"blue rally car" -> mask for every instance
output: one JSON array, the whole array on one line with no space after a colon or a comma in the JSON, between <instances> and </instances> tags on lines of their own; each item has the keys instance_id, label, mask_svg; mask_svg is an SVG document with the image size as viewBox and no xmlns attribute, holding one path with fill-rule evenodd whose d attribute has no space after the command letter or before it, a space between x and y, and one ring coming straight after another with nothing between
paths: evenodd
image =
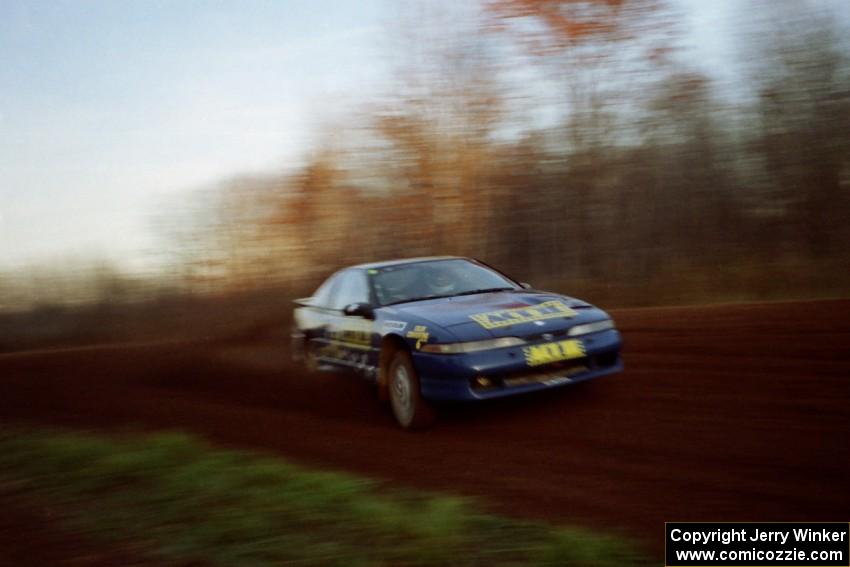
<instances>
[{"instance_id":1,"label":"blue rally car","mask_svg":"<svg viewBox=\"0 0 850 567\"><path fill-rule=\"evenodd\" d=\"M349 368L376 383L381 399L389 399L396 419L403 428L422 428L435 418L431 402L489 399L551 388L621 371L621 337L607 313L579 299L531 289L477 260L458 257L428 257L358 265L341 270L326 280L310 298L296 300L293 346L297 358L304 358L308 369Z\"/></svg>"}]
</instances>

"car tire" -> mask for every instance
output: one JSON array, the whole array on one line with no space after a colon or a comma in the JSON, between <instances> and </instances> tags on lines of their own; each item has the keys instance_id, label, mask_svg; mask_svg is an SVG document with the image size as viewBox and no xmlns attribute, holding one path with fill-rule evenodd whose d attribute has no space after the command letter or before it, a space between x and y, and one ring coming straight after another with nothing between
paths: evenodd
<instances>
[{"instance_id":1,"label":"car tire","mask_svg":"<svg viewBox=\"0 0 850 567\"><path fill-rule=\"evenodd\" d=\"M421 396L420 383L409 353L400 349L395 353L389 366L388 379L389 398L394 416L401 427L412 430L427 428L435 421L436 415L431 405Z\"/></svg>"}]
</instances>

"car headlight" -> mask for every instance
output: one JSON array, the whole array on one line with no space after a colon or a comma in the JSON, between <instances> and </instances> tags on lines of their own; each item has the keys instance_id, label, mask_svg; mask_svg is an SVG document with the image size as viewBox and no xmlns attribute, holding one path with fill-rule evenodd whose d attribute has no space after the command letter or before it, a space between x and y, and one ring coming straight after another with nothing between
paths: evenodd
<instances>
[{"instance_id":1,"label":"car headlight","mask_svg":"<svg viewBox=\"0 0 850 567\"><path fill-rule=\"evenodd\" d=\"M426 352L444 354L453 354L466 353L510 347L526 344L526 341L517 337L505 337L503 338L492 339L477 341L441 344L426 344L421 347L421 351Z\"/></svg>"},{"instance_id":2,"label":"car headlight","mask_svg":"<svg viewBox=\"0 0 850 567\"><path fill-rule=\"evenodd\" d=\"M576 336L612 329L614 328L614 322L610 319L585 324L577 325L569 329L568 336Z\"/></svg>"}]
</instances>

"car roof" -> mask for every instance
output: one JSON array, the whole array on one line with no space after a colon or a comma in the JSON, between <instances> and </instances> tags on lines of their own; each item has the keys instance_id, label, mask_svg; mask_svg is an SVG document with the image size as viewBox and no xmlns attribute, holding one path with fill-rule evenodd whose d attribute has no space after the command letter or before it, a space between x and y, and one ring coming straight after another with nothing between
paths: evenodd
<instances>
[{"instance_id":1,"label":"car roof","mask_svg":"<svg viewBox=\"0 0 850 567\"><path fill-rule=\"evenodd\" d=\"M367 263L351 266L347 269L374 269L391 266L442 260L450 260L454 259L467 260L471 260L470 258L458 256L429 256L425 257L421 257L398 259L377 262Z\"/></svg>"}]
</instances>

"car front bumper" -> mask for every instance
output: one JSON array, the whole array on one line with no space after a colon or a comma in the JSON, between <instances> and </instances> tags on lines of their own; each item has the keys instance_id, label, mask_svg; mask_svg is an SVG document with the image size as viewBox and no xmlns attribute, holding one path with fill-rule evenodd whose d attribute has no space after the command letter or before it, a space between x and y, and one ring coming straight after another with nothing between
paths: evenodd
<instances>
[{"instance_id":1,"label":"car front bumper","mask_svg":"<svg viewBox=\"0 0 850 567\"><path fill-rule=\"evenodd\" d=\"M537 391L579 382L622 371L623 365L620 355L621 342L620 333L613 329L574 338L582 343L585 356L530 367L523 347L513 347L463 354L448 355L414 352L413 359L419 376L423 398L436 401L464 401L496 398ZM481 382L489 384L482 387Z\"/></svg>"}]
</instances>

